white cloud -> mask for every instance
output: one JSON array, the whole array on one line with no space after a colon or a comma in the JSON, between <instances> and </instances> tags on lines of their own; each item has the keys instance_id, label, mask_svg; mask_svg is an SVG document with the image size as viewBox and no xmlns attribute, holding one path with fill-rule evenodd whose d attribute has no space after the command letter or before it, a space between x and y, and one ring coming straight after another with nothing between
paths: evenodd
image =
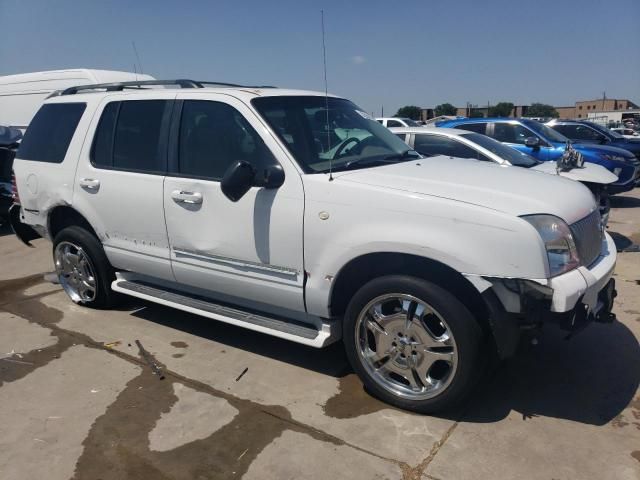
<instances>
[{"instance_id":1,"label":"white cloud","mask_svg":"<svg viewBox=\"0 0 640 480\"><path fill-rule=\"evenodd\" d=\"M356 55L357 56L353 56L351 60L352 60L353 64L358 65L362 64L366 62L366 58L364 56Z\"/></svg>"}]
</instances>

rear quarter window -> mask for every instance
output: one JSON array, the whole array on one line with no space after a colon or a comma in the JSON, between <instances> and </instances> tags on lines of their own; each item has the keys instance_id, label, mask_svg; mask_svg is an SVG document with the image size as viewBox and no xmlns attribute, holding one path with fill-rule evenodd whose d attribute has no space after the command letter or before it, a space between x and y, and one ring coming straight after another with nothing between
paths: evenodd
<instances>
[{"instance_id":1,"label":"rear quarter window","mask_svg":"<svg viewBox=\"0 0 640 480\"><path fill-rule=\"evenodd\" d=\"M43 105L38 111L28 127L16 156L20 159L53 163L61 163L64 159L74 133L86 107L86 103L54 103Z\"/></svg>"}]
</instances>

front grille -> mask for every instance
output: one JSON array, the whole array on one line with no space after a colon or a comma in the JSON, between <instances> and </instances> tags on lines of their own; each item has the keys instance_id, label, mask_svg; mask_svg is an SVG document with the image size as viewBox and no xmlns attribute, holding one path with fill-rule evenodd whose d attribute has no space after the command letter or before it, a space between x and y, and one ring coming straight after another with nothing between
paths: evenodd
<instances>
[{"instance_id":1,"label":"front grille","mask_svg":"<svg viewBox=\"0 0 640 480\"><path fill-rule=\"evenodd\" d=\"M603 231L601 225L601 217L598 210L594 210L591 214L576 222L570 226L582 265L589 266L599 257L601 251L603 238Z\"/></svg>"}]
</instances>

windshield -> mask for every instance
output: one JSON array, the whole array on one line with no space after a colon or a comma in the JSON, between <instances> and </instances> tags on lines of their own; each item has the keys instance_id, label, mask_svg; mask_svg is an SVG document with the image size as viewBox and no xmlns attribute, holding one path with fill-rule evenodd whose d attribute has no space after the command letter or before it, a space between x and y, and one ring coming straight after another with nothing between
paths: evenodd
<instances>
[{"instance_id":1,"label":"windshield","mask_svg":"<svg viewBox=\"0 0 640 480\"><path fill-rule=\"evenodd\" d=\"M507 161L513 165L523 167L529 168L540 163L538 160L528 155L485 135L474 133L469 133L460 135L470 141L490 151L499 157Z\"/></svg>"},{"instance_id":2,"label":"windshield","mask_svg":"<svg viewBox=\"0 0 640 480\"><path fill-rule=\"evenodd\" d=\"M532 130L544 137L549 141L553 142L557 142L566 143L569 139L555 130L545 125L535 121L529 121L524 124Z\"/></svg>"},{"instance_id":3,"label":"windshield","mask_svg":"<svg viewBox=\"0 0 640 480\"><path fill-rule=\"evenodd\" d=\"M317 96L274 96L255 98L252 103L261 115L283 142L299 164L306 173L327 173L330 167L334 170L358 168L377 166L420 158L419 154L413 151L400 139L351 102L345 99Z\"/></svg>"},{"instance_id":4,"label":"windshield","mask_svg":"<svg viewBox=\"0 0 640 480\"><path fill-rule=\"evenodd\" d=\"M608 138L610 139L613 138L625 138L617 132L611 130L600 125L595 123L589 122L589 125L593 128L597 130Z\"/></svg>"}]
</instances>

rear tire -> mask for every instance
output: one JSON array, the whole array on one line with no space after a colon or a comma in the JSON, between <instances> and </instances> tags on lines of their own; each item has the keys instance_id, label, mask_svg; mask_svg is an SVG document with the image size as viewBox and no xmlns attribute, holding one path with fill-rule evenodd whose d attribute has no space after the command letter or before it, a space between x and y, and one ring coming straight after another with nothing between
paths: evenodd
<instances>
[{"instance_id":1,"label":"rear tire","mask_svg":"<svg viewBox=\"0 0 640 480\"><path fill-rule=\"evenodd\" d=\"M98 239L84 228L77 226L71 226L63 229L55 237L53 243L53 251L54 263L60 284L75 303L92 308L108 308L114 305L116 298L115 292L111 291L111 284L115 278L115 273L107 258L103 248Z\"/></svg>"},{"instance_id":2,"label":"rear tire","mask_svg":"<svg viewBox=\"0 0 640 480\"><path fill-rule=\"evenodd\" d=\"M455 296L431 282L410 276L395 275L377 278L367 283L357 291L347 307L343 324L343 339L348 359L369 392L386 402L400 408L421 413L431 413L455 407L468 395L482 374L482 354L484 342L483 333L476 319Z\"/></svg>"}]
</instances>

